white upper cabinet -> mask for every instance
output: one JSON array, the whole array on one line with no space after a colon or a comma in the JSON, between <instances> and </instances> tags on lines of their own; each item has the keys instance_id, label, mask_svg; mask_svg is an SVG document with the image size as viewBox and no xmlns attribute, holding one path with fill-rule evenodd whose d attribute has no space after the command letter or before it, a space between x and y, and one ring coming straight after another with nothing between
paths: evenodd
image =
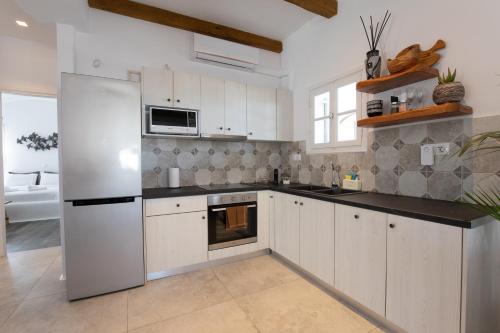
<instances>
[{"instance_id":1,"label":"white upper cabinet","mask_svg":"<svg viewBox=\"0 0 500 333\"><path fill-rule=\"evenodd\" d=\"M150 105L191 109L200 109L200 75L179 72L175 72L160 68L143 67L142 76L142 84L143 104Z\"/></svg>"},{"instance_id":2,"label":"white upper cabinet","mask_svg":"<svg viewBox=\"0 0 500 333\"><path fill-rule=\"evenodd\" d=\"M461 293L462 271L462 229L457 227L392 215L388 216L389 227L387 231L387 289L386 318L408 332L460 332Z\"/></svg>"},{"instance_id":3,"label":"white upper cabinet","mask_svg":"<svg viewBox=\"0 0 500 333\"><path fill-rule=\"evenodd\" d=\"M248 85L247 88L247 135L249 140L264 140L269 141L276 140L276 88L259 87Z\"/></svg>"},{"instance_id":4,"label":"white upper cabinet","mask_svg":"<svg viewBox=\"0 0 500 333\"><path fill-rule=\"evenodd\" d=\"M179 108L194 109L199 110L201 106L200 97L200 88L201 90L200 76L195 74L179 72L174 72L174 106Z\"/></svg>"},{"instance_id":5,"label":"white upper cabinet","mask_svg":"<svg viewBox=\"0 0 500 333\"><path fill-rule=\"evenodd\" d=\"M201 134L224 134L225 128L225 81L220 79L207 77L201 77L201 99L200 118Z\"/></svg>"},{"instance_id":6,"label":"white upper cabinet","mask_svg":"<svg viewBox=\"0 0 500 333\"><path fill-rule=\"evenodd\" d=\"M142 76L142 90L143 104L146 105L165 106L172 107L174 102L173 91L173 72L168 70L159 68L143 67Z\"/></svg>"},{"instance_id":7,"label":"white upper cabinet","mask_svg":"<svg viewBox=\"0 0 500 333\"><path fill-rule=\"evenodd\" d=\"M201 81L201 107L200 111L201 135L237 135L246 136L246 85L242 83L227 81L215 78L203 77Z\"/></svg>"},{"instance_id":8,"label":"white upper cabinet","mask_svg":"<svg viewBox=\"0 0 500 333\"><path fill-rule=\"evenodd\" d=\"M354 207L336 204L335 209L335 288L384 317L385 316L386 288L386 254L387 214Z\"/></svg>"},{"instance_id":9,"label":"white upper cabinet","mask_svg":"<svg viewBox=\"0 0 500 333\"><path fill-rule=\"evenodd\" d=\"M277 141L293 141L293 99L292 92L287 89L281 89L281 88L277 90Z\"/></svg>"},{"instance_id":10,"label":"white upper cabinet","mask_svg":"<svg viewBox=\"0 0 500 333\"><path fill-rule=\"evenodd\" d=\"M247 115L246 84L232 81L225 81L225 133L231 135L240 135L245 136L247 133Z\"/></svg>"}]
</instances>

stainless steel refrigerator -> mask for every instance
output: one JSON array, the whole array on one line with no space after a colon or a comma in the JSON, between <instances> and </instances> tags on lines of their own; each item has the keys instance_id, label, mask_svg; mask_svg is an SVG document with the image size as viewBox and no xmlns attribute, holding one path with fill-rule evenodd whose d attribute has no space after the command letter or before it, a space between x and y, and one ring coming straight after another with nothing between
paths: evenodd
<instances>
[{"instance_id":1,"label":"stainless steel refrigerator","mask_svg":"<svg viewBox=\"0 0 500 333\"><path fill-rule=\"evenodd\" d=\"M117 291L144 284L144 266L142 212L141 159L141 101L139 84L128 81L64 73L61 82L61 104L60 121L62 196L64 201L63 220L65 261L67 285L67 297L71 300Z\"/></svg>"}]
</instances>

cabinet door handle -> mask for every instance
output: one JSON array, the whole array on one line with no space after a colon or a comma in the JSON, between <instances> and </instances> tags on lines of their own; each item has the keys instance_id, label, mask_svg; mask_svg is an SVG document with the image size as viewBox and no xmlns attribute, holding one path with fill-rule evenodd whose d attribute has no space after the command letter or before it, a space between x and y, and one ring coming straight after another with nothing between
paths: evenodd
<instances>
[{"instance_id":1,"label":"cabinet door handle","mask_svg":"<svg viewBox=\"0 0 500 333\"><path fill-rule=\"evenodd\" d=\"M273 197L275 196L270 196L271 199L275 198Z\"/></svg>"},{"instance_id":2,"label":"cabinet door handle","mask_svg":"<svg viewBox=\"0 0 500 333\"><path fill-rule=\"evenodd\" d=\"M295 204L298 204L298 201L294 201Z\"/></svg>"},{"instance_id":3,"label":"cabinet door handle","mask_svg":"<svg viewBox=\"0 0 500 333\"><path fill-rule=\"evenodd\" d=\"M355 214L354 217L355 219L359 219L359 215L357 214Z\"/></svg>"},{"instance_id":4,"label":"cabinet door handle","mask_svg":"<svg viewBox=\"0 0 500 333\"><path fill-rule=\"evenodd\" d=\"M389 226L391 229L395 228L395 224L391 224L393 223L389 224Z\"/></svg>"},{"instance_id":5,"label":"cabinet door handle","mask_svg":"<svg viewBox=\"0 0 500 333\"><path fill-rule=\"evenodd\" d=\"M303 206L304 205L303 202L300 202L300 206Z\"/></svg>"},{"instance_id":6,"label":"cabinet door handle","mask_svg":"<svg viewBox=\"0 0 500 333\"><path fill-rule=\"evenodd\" d=\"M253 135L253 132L251 132L247 133L251 136Z\"/></svg>"},{"instance_id":7,"label":"cabinet door handle","mask_svg":"<svg viewBox=\"0 0 500 333\"><path fill-rule=\"evenodd\" d=\"M178 203L177 202L176 207L180 207L180 204Z\"/></svg>"},{"instance_id":8,"label":"cabinet door handle","mask_svg":"<svg viewBox=\"0 0 500 333\"><path fill-rule=\"evenodd\" d=\"M228 131L232 130L230 129L232 128L227 128Z\"/></svg>"},{"instance_id":9,"label":"cabinet door handle","mask_svg":"<svg viewBox=\"0 0 500 333\"><path fill-rule=\"evenodd\" d=\"M217 129L222 130L223 130L223 127L221 126Z\"/></svg>"},{"instance_id":10,"label":"cabinet door handle","mask_svg":"<svg viewBox=\"0 0 500 333\"><path fill-rule=\"evenodd\" d=\"M205 220L207 218L204 216L202 216L202 219Z\"/></svg>"},{"instance_id":11,"label":"cabinet door handle","mask_svg":"<svg viewBox=\"0 0 500 333\"><path fill-rule=\"evenodd\" d=\"M167 98L167 101L170 102L171 100L171 98Z\"/></svg>"}]
</instances>

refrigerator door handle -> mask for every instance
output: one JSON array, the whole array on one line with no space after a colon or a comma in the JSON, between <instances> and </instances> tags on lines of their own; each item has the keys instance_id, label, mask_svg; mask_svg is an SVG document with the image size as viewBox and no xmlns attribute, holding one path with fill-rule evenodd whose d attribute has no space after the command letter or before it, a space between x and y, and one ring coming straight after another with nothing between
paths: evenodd
<instances>
[{"instance_id":1,"label":"refrigerator door handle","mask_svg":"<svg viewBox=\"0 0 500 333\"><path fill-rule=\"evenodd\" d=\"M133 197L127 197L109 198L95 199L73 200L71 201L73 206L77 207L82 206L108 205L112 204L129 203L135 202L136 197L132 196Z\"/></svg>"}]
</instances>

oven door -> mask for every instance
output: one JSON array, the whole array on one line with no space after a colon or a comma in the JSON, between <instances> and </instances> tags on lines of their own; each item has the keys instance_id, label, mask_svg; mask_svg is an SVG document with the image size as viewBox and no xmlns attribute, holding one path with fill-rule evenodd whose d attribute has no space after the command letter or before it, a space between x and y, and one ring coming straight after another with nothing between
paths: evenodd
<instances>
[{"instance_id":1,"label":"oven door","mask_svg":"<svg viewBox=\"0 0 500 333\"><path fill-rule=\"evenodd\" d=\"M191 110L169 108L149 107L149 124L150 132L155 133L179 135L198 135L198 125L197 127L198 120L197 111Z\"/></svg>"},{"instance_id":2,"label":"oven door","mask_svg":"<svg viewBox=\"0 0 500 333\"><path fill-rule=\"evenodd\" d=\"M209 250L215 250L245 244L257 242L257 202L242 203L222 205L208 206L208 245Z\"/></svg>"}]
</instances>

